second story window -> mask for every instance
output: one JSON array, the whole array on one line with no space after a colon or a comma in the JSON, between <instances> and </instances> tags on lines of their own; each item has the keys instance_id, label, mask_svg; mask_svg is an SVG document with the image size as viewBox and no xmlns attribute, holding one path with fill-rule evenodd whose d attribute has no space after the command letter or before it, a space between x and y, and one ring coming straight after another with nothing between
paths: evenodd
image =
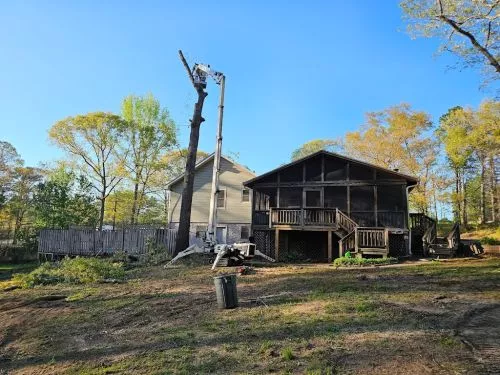
<instances>
[{"instance_id":1,"label":"second story window","mask_svg":"<svg viewBox=\"0 0 500 375\"><path fill-rule=\"evenodd\" d=\"M226 206L226 190L224 189L219 189L219 191L217 195L217 208L225 208Z\"/></svg>"},{"instance_id":2,"label":"second story window","mask_svg":"<svg viewBox=\"0 0 500 375\"><path fill-rule=\"evenodd\" d=\"M250 200L250 190L246 188L243 188L242 191L242 202L249 202Z\"/></svg>"}]
</instances>

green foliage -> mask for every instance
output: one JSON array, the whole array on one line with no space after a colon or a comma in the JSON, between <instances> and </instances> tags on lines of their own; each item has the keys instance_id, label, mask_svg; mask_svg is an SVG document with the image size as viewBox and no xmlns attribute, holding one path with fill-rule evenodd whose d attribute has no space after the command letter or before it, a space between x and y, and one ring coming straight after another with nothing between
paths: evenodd
<instances>
[{"instance_id":1,"label":"green foliage","mask_svg":"<svg viewBox=\"0 0 500 375\"><path fill-rule=\"evenodd\" d=\"M281 358L283 358L285 360L292 360L296 357L295 356L293 353L293 352L292 348L288 347L285 347L281 352Z\"/></svg>"},{"instance_id":2,"label":"green foliage","mask_svg":"<svg viewBox=\"0 0 500 375\"><path fill-rule=\"evenodd\" d=\"M69 283L88 283L101 282L107 279L113 279L122 280L125 276L125 272L122 263L113 263L108 260L93 258L87 258L78 257L74 258L64 258L61 262L51 263L44 263L28 274L16 274L13 278L13 282L23 288L31 288L38 285L47 285L60 283L64 282Z\"/></svg>"},{"instance_id":3,"label":"green foliage","mask_svg":"<svg viewBox=\"0 0 500 375\"><path fill-rule=\"evenodd\" d=\"M399 261L395 258L390 257L386 258L352 258L342 257L340 258L336 258L333 263L337 267L341 266L345 267L360 266L382 265L389 264L393 264Z\"/></svg>"},{"instance_id":4,"label":"green foliage","mask_svg":"<svg viewBox=\"0 0 500 375\"><path fill-rule=\"evenodd\" d=\"M482 237L480 240L481 244L486 245L500 245L500 241L494 238L485 236L487 237Z\"/></svg>"},{"instance_id":5,"label":"green foliage","mask_svg":"<svg viewBox=\"0 0 500 375\"><path fill-rule=\"evenodd\" d=\"M460 57L465 66L477 66L482 68L489 77L496 79L499 72L498 63L499 33L497 1L493 0L481 0L477 1L463 0L402 0L400 4L403 11L403 16L406 20L409 33L414 37L436 37L443 41L439 51L450 52Z\"/></svg>"},{"instance_id":6,"label":"green foliage","mask_svg":"<svg viewBox=\"0 0 500 375\"><path fill-rule=\"evenodd\" d=\"M321 150L332 151L336 149L341 147L341 140L323 139L317 139L305 143L300 147L298 149L294 150L291 156L292 161L297 160L314 153Z\"/></svg>"},{"instance_id":7,"label":"green foliage","mask_svg":"<svg viewBox=\"0 0 500 375\"><path fill-rule=\"evenodd\" d=\"M37 185L33 199L33 213L35 226L41 228L67 228L72 225L96 227L98 219L98 212L95 202L95 198L91 193L91 186L87 179L83 176L77 176L74 172L63 169L58 169L51 173L46 181Z\"/></svg>"}]
</instances>

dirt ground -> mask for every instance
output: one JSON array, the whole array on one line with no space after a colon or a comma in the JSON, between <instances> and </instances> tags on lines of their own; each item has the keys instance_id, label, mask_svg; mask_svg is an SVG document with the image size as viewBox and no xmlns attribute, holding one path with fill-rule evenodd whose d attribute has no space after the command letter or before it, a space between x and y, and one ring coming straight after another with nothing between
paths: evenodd
<instances>
[{"instance_id":1,"label":"dirt ground","mask_svg":"<svg viewBox=\"0 0 500 375\"><path fill-rule=\"evenodd\" d=\"M0 292L0 374L210 374L257 374L261 373L326 374L465 374L500 373L500 258L462 259L439 262L415 262L396 267L375 267L360 269L336 269L329 265L281 265L274 267L255 267L255 273L238 277L239 308L232 310L217 310L211 270L207 266L181 266L165 270L161 267L144 267L129 271L128 281L122 284L61 285ZM217 272L231 272L235 269L224 269Z\"/></svg>"}]
</instances>

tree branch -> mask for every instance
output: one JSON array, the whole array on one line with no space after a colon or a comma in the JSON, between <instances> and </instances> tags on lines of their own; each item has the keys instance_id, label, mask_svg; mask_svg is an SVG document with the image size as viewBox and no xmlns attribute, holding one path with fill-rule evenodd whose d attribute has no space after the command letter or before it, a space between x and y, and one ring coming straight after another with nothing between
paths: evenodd
<instances>
[{"instance_id":1,"label":"tree branch","mask_svg":"<svg viewBox=\"0 0 500 375\"><path fill-rule=\"evenodd\" d=\"M474 47L482 54L486 57L489 62L495 69L500 74L500 64L492 54L484 47L483 47L471 33L464 29L455 21L448 17L444 14L443 5L441 0L436 0L440 11L440 15L436 17L444 22L450 25L454 30L468 38Z\"/></svg>"},{"instance_id":2,"label":"tree branch","mask_svg":"<svg viewBox=\"0 0 500 375\"><path fill-rule=\"evenodd\" d=\"M190 68L181 50L178 51L181 60L187 72L191 82L194 88L196 89L196 85Z\"/></svg>"}]
</instances>

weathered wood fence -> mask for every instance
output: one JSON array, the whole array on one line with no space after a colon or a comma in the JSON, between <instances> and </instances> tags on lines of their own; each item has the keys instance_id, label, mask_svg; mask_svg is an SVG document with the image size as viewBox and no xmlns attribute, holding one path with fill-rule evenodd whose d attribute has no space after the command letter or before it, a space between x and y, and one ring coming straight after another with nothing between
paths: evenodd
<instances>
[{"instance_id":1,"label":"weathered wood fence","mask_svg":"<svg viewBox=\"0 0 500 375\"><path fill-rule=\"evenodd\" d=\"M125 229L102 231L98 231L90 229L47 229L41 230L38 240L38 254L71 255L93 256L113 254L118 251L122 251L128 254L138 255L145 254L148 250L148 246L163 246L170 255L174 252L177 231L172 229L155 228L151 229L137 228L125 228Z\"/></svg>"}]
</instances>

